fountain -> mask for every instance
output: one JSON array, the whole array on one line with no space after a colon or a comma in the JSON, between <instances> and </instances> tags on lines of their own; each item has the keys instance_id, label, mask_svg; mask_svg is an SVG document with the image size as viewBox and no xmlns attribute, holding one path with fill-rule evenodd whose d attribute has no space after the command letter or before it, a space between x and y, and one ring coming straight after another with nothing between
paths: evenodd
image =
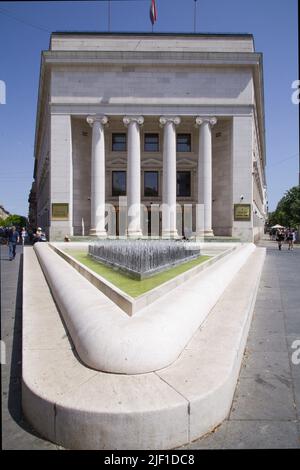
<instances>
[{"instance_id":1,"label":"fountain","mask_svg":"<svg viewBox=\"0 0 300 470\"><path fill-rule=\"evenodd\" d=\"M142 279L148 277L182 263L198 257L201 250L197 247L188 247L188 242L175 240L101 240L89 245L88 251L90 256L97 260L122 271L132 277L138 279Z\"/></svg>"}]
</instances>

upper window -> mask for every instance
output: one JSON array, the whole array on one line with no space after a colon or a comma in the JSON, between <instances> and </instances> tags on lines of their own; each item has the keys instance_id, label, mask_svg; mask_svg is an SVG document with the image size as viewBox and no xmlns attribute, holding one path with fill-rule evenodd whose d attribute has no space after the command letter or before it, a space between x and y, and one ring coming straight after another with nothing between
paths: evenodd
<instances>
[{"instance_id":1,"label":"upper window","mask_svg":"<svg viewBox=\"0 0 300 470\"><path fill-rule=\"evenodd\" d=\"M177 174L177 196L180 197L190 197L191 195L191 173L188 171L178 171Z\"/></svg>"},{"instance_id":2,"label":"upper window","mask_svg":"<svg viewBox=\"0 0 300 470\"><path fill-rule=\"evenodd\" d=\"M191 152L191 134L177 134L176 149L177 152Z\"/></svg>"},{"instance_id":3,"label":"upper window","mask_svg":"<svg viewBox=\"0 0 300 470\"><path fill-rule=\"evenodd\" d=\"M126 133L113 133L112 136L112 151L126 151Z\"/></svg>"},{"instance_id":4,"label":"upper window","mask_svg":"<svg viewBox=\"0 0 300 470\"><path fill-rule=\"evenodd\" d=\"M126 194L126 171L113 171L112 174L112 196L125 196Z\"/></svg>"},{"instance_id":5,"label":"upper window","mask_svg":"<svg viewBox=\"0 0 300 470\"><path fill-rule=\"evenodd\" d=\"M144 174L144 196L147 197L157 197L158 195L158 172L156 171L145 171Z\"/></svg>"},{"instance_id":6,"label":"upper window","mask_svg":"<svg viewBox=\"0 0 300 470\"><path fill-rule=\"evenodd\" d=\"M159 150L159 134L153 133L148 133L144 134L144 151L147 152L158 152Z\"/></svg>"}]
</instances>

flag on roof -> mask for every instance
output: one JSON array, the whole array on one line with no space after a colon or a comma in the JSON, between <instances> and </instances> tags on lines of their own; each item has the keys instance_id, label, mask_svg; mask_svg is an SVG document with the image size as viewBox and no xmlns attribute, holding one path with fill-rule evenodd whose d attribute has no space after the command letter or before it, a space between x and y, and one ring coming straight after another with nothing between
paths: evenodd
<instances>
[{"instance_id":1,"label":"flag on roof","mask_svg":"<svg viewBox=\"0 0 300 470\"><path fill-rule=\"evenodd\" d=\"M155 0L151 0L150 11L150 19L153 26L154 24L157 19L157 11L156 7Z\"/></svg>"}]
</instances>

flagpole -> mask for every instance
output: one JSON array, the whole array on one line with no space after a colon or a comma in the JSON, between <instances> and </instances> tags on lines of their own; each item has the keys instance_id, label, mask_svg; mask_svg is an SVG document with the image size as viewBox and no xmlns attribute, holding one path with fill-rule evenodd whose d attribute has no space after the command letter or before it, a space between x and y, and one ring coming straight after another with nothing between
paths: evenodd
<instances>
[{"instance_id":1,"label":"flagpole","mask_svg":"<svg viewBox=\"0 0 300 470\"><path fill-rule=\"evenodd\" d=\"M111 2L112 1L108 0L108 32L110 32L111 14Z\"/></svg>"},{"instance_id":2,"label":"flagpole","mask_svg":"<svg viewBox=\"0 0 300 470\"><path fill-rule=\"evenodd\" d=\"M198 0L194 0L194 33L196 33L196 15L197 7L196 9L197 1Z\"/></svg>"}]
</instances>

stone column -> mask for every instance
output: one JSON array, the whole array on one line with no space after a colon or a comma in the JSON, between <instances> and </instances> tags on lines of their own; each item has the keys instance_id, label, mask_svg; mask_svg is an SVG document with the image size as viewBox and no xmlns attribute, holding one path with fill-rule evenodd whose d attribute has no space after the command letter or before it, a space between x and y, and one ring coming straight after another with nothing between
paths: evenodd
<instances>
[{"instance_id":1,"label":"stone column","mask_svg":"<svg viewBox=\"0 0 300 470\"><path fill-rule=\"evenodd\" d=\"M212 126L216 124L217 120L215 117L196 117L196 125L199 126L199 142L198 165L198 193L197 204L204 204L204 227L197 221L196 235L201 236L213 236L212 223L212 143L211 130Z\"/></svg>"},{"instance_id":2,"label":"stone column","mask_svg":"<svg viewBox=\"0 0 300 470\"><path fill-rule=\"evenodd\" d=\"M128 218L128 228L127 233L130 238L137 238L142 236L141 221L141 166L140 133L140 125L144 123L144 118L141 116L126 116L123 118L123 122L128 128L128 145L127 172L127 196Z\"/></svg>"},{"instance_id":3,"label":"stone column","mask_svg":"<svg viewBox=\"0 0 300 470\"><path fill-rule=\"evenodd\" d=\"M91 169L91 226L90 235L94 235L100 237L106 237L107 233L105 229L105 151L104 130L104 126L108 121L108 117L95 115L93 116L88 116L87 121L92 128L92 146Z\"/></svg>"},{"instance_id":4,"label":"stone column","mask_svg":"<svg viewBox=\"0 0 300 470\"><path fill-rule=\"evenodd\" d=\"M162 200L163 204L162 211L162 238L177 238L178 236L176 225L176 186L177 182L176 167L176 125L180 124L180 118L175 116L162 116L160 119L160 123L164 128L163 151L163 196Z\"/></svg>"}]
</instances>

